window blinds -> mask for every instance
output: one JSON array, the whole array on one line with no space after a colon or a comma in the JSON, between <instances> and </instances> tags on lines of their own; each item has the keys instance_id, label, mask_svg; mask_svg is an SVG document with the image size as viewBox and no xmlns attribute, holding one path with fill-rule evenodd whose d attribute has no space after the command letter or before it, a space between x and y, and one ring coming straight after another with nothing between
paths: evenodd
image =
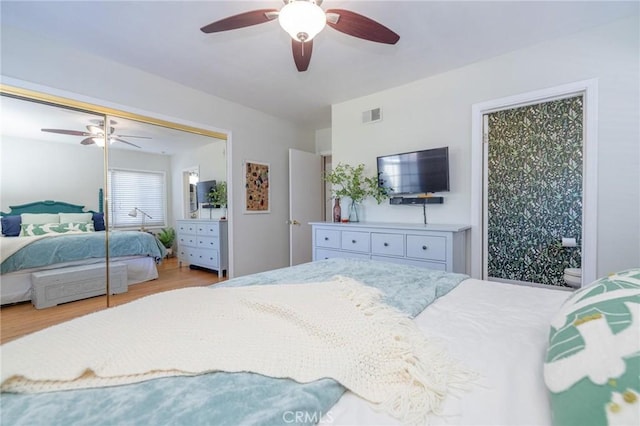
<instances>
[{"instance_id":1,"label":"window blinds","mask_svg":"<svg viewBox=\"0 0 640 426\"><path fill-rule=\"evenodd\" d=\"M110 214L112 226L117 228L128 227L139 227L142 223L142 213L137 212L137 217L132 217L128 214L136 207L148 214L151 218L145 216L144 221L145 226L166 226L166 180L164 172L142 171L119 169L110 169L108 175L108 191L110 202Z\"/></svg>"}]
</instances>

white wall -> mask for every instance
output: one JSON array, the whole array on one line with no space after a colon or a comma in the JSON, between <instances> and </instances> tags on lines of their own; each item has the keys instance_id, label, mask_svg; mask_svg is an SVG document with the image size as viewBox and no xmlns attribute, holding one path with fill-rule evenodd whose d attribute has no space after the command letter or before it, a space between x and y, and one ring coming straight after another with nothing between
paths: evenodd
<instances>
[{"instance_id":1,"label":"white wall","mask_svg":"<svg viewBox=\"0 0 640 426\"><path fill-rule=\"evenodd\" d=\"M8 206L43 200L52 200L84 205L86 209L98 211L99 206L98 190L104 187L104 166L103 151L94 145L84 146L79 144L57 143L3 136L0 146L0 197L0 210L7 212ZM115 168L165 172L168 186L171 178L171 165L169 156L127 150L111 149L109 166ZM170 187L166 196L171 204L172 193ZM171 222L171 211L168 211L168 221Z\"/></svg>"},{"instance_id":2,"label":"white wall","mask_svg":"<svg viewBox=\"0 0 640 426\"><path fill-rule=\"evenodd\" d=\"M232 187L231 230L234 254L231 270L236 276L288 265L289 231L286 222L288 213L288 149L293 148L314 151L314 130L301 128L292 123L240 105L189 88L148 73L64 46L49 39L3 25L1 55L3 76L102 100L109 106L137 112L199 124L209 128L225 129L231 132L232 171ZM242 214L241 170L244 159L271 163L271 214L247 215Z\"/></svg>"},{"instance_id":3,"label":"white wall","mask_svg":"<svg viewBox=\"0 0 640 426\"><path fill-rule=\"evenodd\" d=\"M103 158L103 150L92 146L82 146L78 144L50 143L34 140L3 136L0 145L0 210L8 212L9 205L16 205L43 200L61 201L84 206L88 210L98 210L99 189L104 187Z\"/></svg>"},{"instance_id":4,"label":"white wall","mask_svg":"<svg viewBox=\"0 0 640 426\"><path fill-rule=\"evenodd\" d=\"M331 142L332 128L326 128L324 129L320 129L316 130L315 135L315 152L319 154L323 154L330 153L332 146Z\"/></svg>"},{"instance_id":5,"label":"white wall","mask_svg":"<svg viewBox=\"0 0 640 426\"><path fill-rule=\"evenodd\" d=\"M639 28L638 15L611 24L487 60L400 87L334 105L332 109L332 142L333 162L364 163L370 173L376 172L375 156L442 146L450 147L451 192L445 194L445 204L427 206L428 220L434 223L470 223L471 177L471 108L473 104L577 81L597 78L599 87L598 142L598 254L597 275L602 276L614 271L640 265L640 147ZM422 209L409 206L376 205L370 200L365 207L365 220L422 223ZM361 112L377 107L383 108L383 122L361 125Z\"/></svg>"}]
</instances>

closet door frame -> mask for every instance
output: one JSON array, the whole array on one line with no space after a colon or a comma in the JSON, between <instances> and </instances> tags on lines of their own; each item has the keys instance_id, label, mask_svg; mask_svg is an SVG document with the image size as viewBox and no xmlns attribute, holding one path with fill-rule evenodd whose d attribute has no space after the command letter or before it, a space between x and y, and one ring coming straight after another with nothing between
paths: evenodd
<instances>
[{"instance_id":1,"label":"closet door frame","mask_svg":"<svg viewBox=\"0 0 640 426\"><path fill-rule=\"evenodd\" d=\"M486 146L484 133L483 116L493 112L520 107L572 96L582 95L584 100L583 179L582 253L582 286L597 279L597 129L598 83L597 79L590 79L508 97L496 99L472 105L471 194L471 276L480 279L487 279L486 262L484 262L485 251L486 219L484 215L484 200L487 189L485 185L486 168L485 155Z\"/></svg>"}]
</instances>

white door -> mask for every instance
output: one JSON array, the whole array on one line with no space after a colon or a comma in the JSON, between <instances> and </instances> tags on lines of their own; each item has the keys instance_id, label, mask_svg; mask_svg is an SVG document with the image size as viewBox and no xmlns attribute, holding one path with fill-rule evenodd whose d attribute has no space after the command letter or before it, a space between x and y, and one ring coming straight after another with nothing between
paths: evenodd
<instances>
[{"instance_id":1,"label":"white door","mask_svg":"<svg viewBox=\"0 0 640 426\"><path fill-rule=\"evenodd\" d=\"M290 235L290 266L312 261L312 236L310 222L322 220L323 194L322 164L320 155L297 150L289 149L289 194L290 204L289 213Z\"/></svg>"}]
</instances>

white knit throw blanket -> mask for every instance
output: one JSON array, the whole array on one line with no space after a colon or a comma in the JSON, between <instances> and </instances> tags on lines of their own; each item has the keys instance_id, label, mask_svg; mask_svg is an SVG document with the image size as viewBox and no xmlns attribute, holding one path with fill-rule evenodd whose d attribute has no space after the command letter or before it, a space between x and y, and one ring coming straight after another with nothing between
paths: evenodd
<instances>
[{"instance_id":1,"label":"white knit throw blanket","mask_svg":"<svg viewBox=\"0 0 640 426\"><path fill-rule=\"evenodd\" d=\"M193 375L216 371L240 372L247 371L280 378L289 378L304 383L327 377L334 379L381 410L409 423L423 423L430 412L437 412L450 388L464 388L473 375L449 357L443 349L429 342L406 315L381 302L379 291L348 278L337 277L332 281L321 283L257 286L234 288L189 288L165 292L73 320L5 344L0 348L2 363L1 391L30 393L128 384L165 376Z\"/></svg>"}]
</instances>

